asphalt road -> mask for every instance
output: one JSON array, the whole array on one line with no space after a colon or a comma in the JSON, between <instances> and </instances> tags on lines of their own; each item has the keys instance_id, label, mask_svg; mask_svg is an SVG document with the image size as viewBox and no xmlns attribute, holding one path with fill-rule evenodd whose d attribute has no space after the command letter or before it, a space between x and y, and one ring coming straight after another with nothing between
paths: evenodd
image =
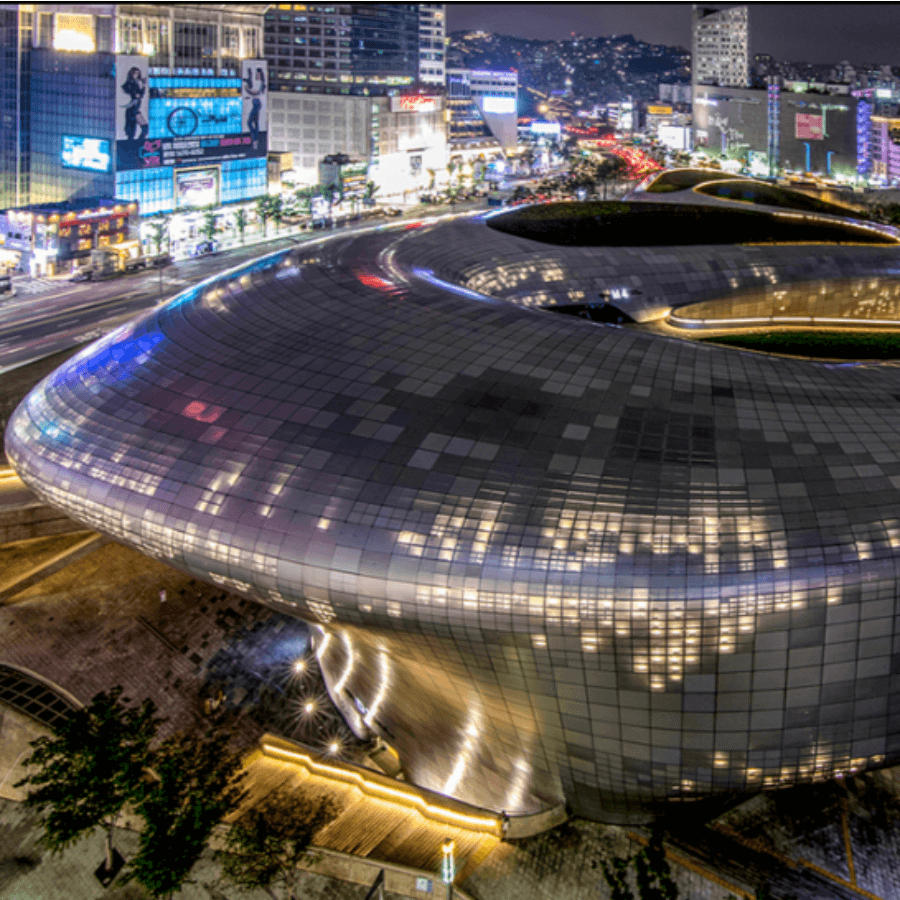
<instances>
[{"instance_id":1,"label":"asphalt road","mask_svg":"<svg viewBox=\"0 0 900 900\"><path fill-rule=\"evenodd\" d=\"M330 236L390 226L420 217L452 214L484 208L484 200L479 200L446 207L420 206L411 208L399 219L379 219L363 221L332 230L292 233L251 245L229 249L210 256L177 261L165 269L145 271L98 281L72 283L62 279L15 277L16 295L0 295L0 375L25 364L97 338L142 312L212 275L271 252Z\"/></svg>"}]
</instances>

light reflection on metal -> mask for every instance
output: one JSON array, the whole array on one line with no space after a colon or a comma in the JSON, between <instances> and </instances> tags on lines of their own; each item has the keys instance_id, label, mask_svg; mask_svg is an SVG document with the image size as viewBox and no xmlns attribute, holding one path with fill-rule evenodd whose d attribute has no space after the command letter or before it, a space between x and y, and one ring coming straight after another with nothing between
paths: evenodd
<instances>
[{"instance_id":1,"label":"light reflection on metal","mask_svg":"<svg viewBox=\"0 0 900 900\"><path fill-rule=\"evenodd\" d=\"M468 698L468 713L463 732L463 743L457 753L456 762L453 769L443 786L442 792L452 796L457 789L465 773L466 769L482 735L484 723L484 715L480 698L474 694Z\"/></svg>"},{"instance_id":2,"label":"light reflection on metal","mask_svg":"<svg viewBox=\"0 0 900 900\"><path fill-rule=\"evenodd\" d=\"M308 754L285 748L264 740L261 747L264 754L287 761L301 764L311 772L359 786L368 795L396 802L417 810L429 819L470 829L500 834L500 819L492 816L465 814L428 802L411 785L408 789L400 785L388 785L366 778L355 770L340 768L317 761Z\"/></svg>"},{"instance_id":3,"label":"light reflection on metal","mask_svg":"<svg viewBox=\"0 0 900 900\"><path fill-rule=\"evenodd\" d=\"M379 669L378 691L363 719L364 723L370 728L374 726L379 711L391 686L391 665L388 653L383 649L378 653Z\"/></svg>"}]
</instances>

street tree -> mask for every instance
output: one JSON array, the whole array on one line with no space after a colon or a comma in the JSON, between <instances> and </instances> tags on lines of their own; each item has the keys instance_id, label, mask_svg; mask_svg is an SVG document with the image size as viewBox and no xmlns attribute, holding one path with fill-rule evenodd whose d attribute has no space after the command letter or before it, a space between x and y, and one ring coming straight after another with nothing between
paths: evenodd
<instances>
[{"instance_id":1,"label":"street tree","mask_svg":"<svg viewBox=\"0 0 900 900\"><path fill-rule=\"evenodd\" d=\"M604 860L600 865L603 876L610 890L610 900L634 900L634 896L628 881L628 871L632 858L614 858L608 862Z\"/></svg>"},{"instance_id":2,"label":"street tree","mask_svg":"<svg viewBox=\"0 0 900 900\"><path fill-rule=\"evenodd\" d=\"M169 223L167 219L163 218L158 218L150 221L149 225L151 233L151 242L155 247L156 255L162 254L162 246L165 241L167 251L169 244Z\"/></svg>"},{"instance_id":3,"label":"street tree","mask_svg":"<svg viewBox=\"0 0 900 900\"><path fill-rule=\"evenodd\" d=\"M239 806L245 795L241 787L243 776L240 758L227 749L228 735L222 731L204 735L182 733L164 742L155 754L153 764L154 781L143 781L135 797L135 810L145 819L138 852L129 864L128 880L135 879L154 897L169 897L186 881L190 871L203 852L213 828L227 815Z\"/></svg>"},{"instance_id":4,"label":"street tree","mask_svg":"<svg viewBox=\"0 0 900 900\"><path fill-rule=\"evenodd\" d=\"M283 199L279 196L274 196L270 198L270 215L276 226L276 234L281 225L285 213Z\"/></svg>"},{"instance_id":5,"label":"street tree","mask_svg":"<svg viewBox=\"0 0 900 900\"><path fill-rule=\"evenodd\" d=\"M208 207L204 212L203 224L200 229L200 233L209 241L212 241L215 235L218 231L217 221L217 217L214 211L214 207Z\"/></svg>"},{"instance_id":6,"label":"street tree","mask_svg":"<svg viewBox=\"0 0 900 900\"><path fill-rule=\"evenodd\" d=\"M334 184L327 184L322 186L321 195L329 207L329 215L333 205L337 200L339 192L337 188Z\"/></svg>"},{"instance_id":7,"label":"street tree","mask_svg":"<svg viewBox=\"0 0 900 900\"><path fill-rule=\"evenodd\" d=\"M122 687L116 687L95 696L87 707L74 711L55 727L52 736L41 737L32 742L33 752L25 763L32 771L15 786L28 788L25 806L39 811L43 828L42 843L53 853L60 852L100 825L106 829L106 873L114 870L113 835L116 822L124 806L139 793L151 755L150 746L162 721L155 714L157 709L151 700L146 700L138 707L126 706L122 700Z\"/></svg>"},{"instance_id":8,"label":"street tree","mask_svg":"<svg viewBox=\"0 0 900 900\"><path fill-rule=\"evenodd\" d=\"M334 800L327 796L312 797L306 794L282 790L273 794L262 804L247 811L229 830L224 849L217 854L225 879L243 890L263 889L275 900L296 900L297 883L300 865L313 859L312 842L318 832L339 815L340 809Z\"/></svg>"},{"instance_id":9,"label":"street tree","mask_svg":"<svg viewBox=\"0 0 900 900\"><path fill-rule=\"evenodd\" d=\"M446 168L448 176L448 188L452 187L454 183L454 175L458 172L459 166L455 161L451 160L447 164Z\"/></svg>"},{"instance_id":10,"label":"street tree","mask_svg":"<svg viewBox=\"0 0 900 900\"><path fill-rule=\"evenodd\" d=\"M244 242L246 228L248 223L245 209L241 206L234 215L234 226L240 236L241 244L245 243Z\"/></svg>"},{"instance_id":11,"label":"street tree","mask_svg":"<svg viewBox=\"0 0 900 900\"><path fill-rule=\"evenodd\" d=\"M263 224L264 236L267 236L267 222L272 216L272 206L271 202L273 198L268 195L264 195L257 199L255 210L257 216Z\"/></svg>"},{"instance_id":12,"label":"street tree","mask_svg":"<svg viewBox=\"0 0 900 900\"><path fill-rule=\"evenodd\" d=\"M309 215L311 211L311 201L316 192L315 188L309 187L303 187L295 190L294 195L297 205L298 212L305 215Z\"/></svg>"},{"instance_id":13,"label":"street tree","mask_svg":"<svg viewBox=\"0 0 900 900\"><path fill-rule=\"evenodd\" d=\"M669 864L665 857L662 830L655 826L651 832L649 844L634 856L635 878L641 900L677 900L679 893L678 888L672 876Z\"/></svg>"}]
</instances>

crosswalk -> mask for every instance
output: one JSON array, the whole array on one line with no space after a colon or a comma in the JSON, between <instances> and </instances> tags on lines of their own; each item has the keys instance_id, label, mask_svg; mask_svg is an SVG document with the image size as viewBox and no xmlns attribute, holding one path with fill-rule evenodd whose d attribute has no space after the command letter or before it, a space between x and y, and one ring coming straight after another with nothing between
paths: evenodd
<instances>
[{"instance_id":1,"label":"crosswalk","mask_svg":"<svg viewBox=\"0 0 900 900\"><path fill-rule=\"evenodd\" d=\"M46 293L51 290L59 289L61 285L61 280L47 277L34 277L30 278L14 279L13 285L18 295L30 295Z\"/></svg>"}]
</instances>

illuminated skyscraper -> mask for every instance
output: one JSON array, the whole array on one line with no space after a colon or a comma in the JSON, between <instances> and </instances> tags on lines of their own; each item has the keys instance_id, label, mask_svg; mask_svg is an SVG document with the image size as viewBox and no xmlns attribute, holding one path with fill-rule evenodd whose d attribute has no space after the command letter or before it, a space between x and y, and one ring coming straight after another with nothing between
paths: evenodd
<instances>
[{"instance_id":1,"label":"illuminated skyscraper","mask_svg":"<svg viewBox=\"0 0 900 900\"><path fill-rule=\"evenodd\" d=\"M363 3L359 4L285 4L269 7L265 17L265 53L273 72L273 90L308 93L370 96L391 94L415 84L419 77L420 16L418 4Z\"/></svg>"},{"instance_id":2,"label":"illuminated skyscraper","mask_svg":"<svg viewBox=\"0 0 900 900\"><path fill-rule=\"evenodd\" d=\"M445 3L431 3L429 4L418 4L419 14L419 81L424 84L444 86L445 81L445 48L446 34Z\"/></svg>"},{"instance_id":3,"label":"illuminated skyscraper","mask_svg":"<svg viewBox=\"0 0 900 900\"><path fill-rule=\"evenodd\" d=\"M749 87L748 7L740 6L717 10L695 5L693 9L692 78L694 84L718 85L724 87Z\"/></svg>"}]
</instances>

